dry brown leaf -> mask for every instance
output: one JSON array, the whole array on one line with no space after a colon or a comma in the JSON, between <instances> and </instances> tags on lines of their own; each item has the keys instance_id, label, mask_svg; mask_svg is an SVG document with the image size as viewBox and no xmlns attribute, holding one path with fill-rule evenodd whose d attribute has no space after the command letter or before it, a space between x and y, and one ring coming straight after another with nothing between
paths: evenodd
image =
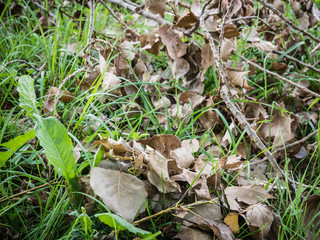
<instances>
[{"instance_id":1,"label":"dry brown leaf","mask_svg":"<svg viewBox=\"0 0 320 240\"><path fill-rule=\"evenodd\" d=\"M266 53L269 53L275 50L276 50L276 46L275 46L269 41L259 40L261 41L256 41L252 43L253 46L257 47L259 51Z\"/></svg>"},{"instance_id":2,"label":"dry brown leaf","mask_svg":"<svg viewBox=\"0 0 320 240\"><path fill-rule=\"evenodd\" d=\"M235 52L237 49L237 43L235 38L227 39L229 38L224 38L221 44L221 56L222 60L227 61L230 56L233 50Z\"/></svg>"},{"instance_id":3,"label":"dry brown leaf","mask_svg":"<svg viewBox=\"0 0 320 240\"><path fill-rule=\"evenodd\" d=\"M184 77L189 71L190 70L190 66L188 62L188 61L183 58L179 58L177 59L172 61L168 60L168 63L172 71L174 78L177 79Z\"/></svg>"},{"instance_id":4,"label":"dry brown leaf","mask_svg":"<svg viewBox=\"0 0 320 240\"><path fill-rule=\"evenodd\" d=\"M212 66L215 62L215 58L214 60L213 54L211 49L210 44L206 44L202 46L201 54L202 60L201 59L201 64L203 68L201 75L201 81L204 81L204 75L210 66Z\"/></svg>"},{"instance_id":5,"label":"dry brown leaf","mask_svg":"<svg viewBox=\"0 0 320 240\"><path fill-rule=\"evenodd\" d=\"M229 204L231 210L236 211L240 211L242 210L241 203L248 205L256 204L270 196L268 192L262 187L257 185L253 185L251 186L231 187L227 187L225 190L226 197Z\"/></svg>"},{"instance_id":6,"label":"dry brown leaf","mask_svg":"<svg viewBox=\"0 0 320 240\"><path fill-rule=\"evenodd\" d=\"M100 196L103 201L108 208L112 211L119 215L127 221L132 222L134 218L138 211L143 212L145 208L144 202L146 197L148 195L143 182L136 177L130 174L125 173L121 171L118 171L96 167L91 170L90 175L90 184L95 193Z\"/></svg>"},{"instance_id":7,"label":"dry brown leaf","mask_svg":"<svg viewBox=\"0 0 320 240\"><path fill-rule=\"evenodd\" d=\"M238 218L239 214L235 212L230 212L224 219L224 223L228 226L233 233L237 233L239 231L240 227L238 222Z\"/></svg>"},{"instance_id":8,"label":"dry brown leaf","mask_svg":"<svg viewBox=\"0 0 320 240\"><path fill-rule=\"evenodd\" d=\"M182 104L189 104L190 102L192 103L192 107L195 108L201 104L205 99L206 98L202 96L193 91L184 91L179 97L179 103Z\"/></svg>"},{"instance_id":9,"label":"dry brown leaf","mask_svg":"<svg viewBox=\"0 0 320 240\"><path fill-rule=\"evenodd\" d=\"M162 15L160 16L164 17L164 14L166 10L166 1L164 0L148 0L146 4L146 6L149 10L152 13L156 15L157 14Z\"/></svg>"},{"instance_id":10,"label":"dry brown leaf","mask_svg":"<svg viewBox=\"0 0 320 240\"><path fill-rule=\"evenodd\" d=\"M306 240L311 240L316 239L319 237L320 223L320 213L319 215L320 209L320 195L312 195L307 198L307 199L304 204L304 214L303 223L305 230ZM314 234L318 233L318 235ZM311 222L312 224L309 223Z\"/></svg>"},{"instance_id":11,"label":"dry brown leaf","mask_svg":"<svg viewBox=\"0 0 320 240\"><path fill-rule=\"evenodd\" d=\"M183 224L190 227L192 226L194 227L198 227L202 229L207 231L210 230L217 236L219 240L231 240L236 239L231 231L225 224L218 221L215 221L198 216L195 215L189 219L187 220L189 221L183 221Z\"/></svg>"},{"instance_id":12,"label":"dry brown leaf","mask_svg":"<svg viewBox=\"0 0 320 240\"><path fill-rule=\"evenodd\" d=\"M223 157L223 162L225 163L221 164L221 168L222 168L226 170L231 170L235 171L236 170L240 170L244 167L245 163L246 162L241 161L241 156L231 155L233 156L227 156ZM220 162L222 159L219 159L219 164Z\"/></svg>"},{"instance_id":13,"label":"dry brown leaf","mask_svg":"<svg viewBox=\"0 0 320 240\"><path fill-rule=\"evenodd\" d=\"M230 23L226 23L228 24L225 24L224 33L223 37L226 38L231 38L239 36L240 34L237 28L234 24ZM222 26L219 26L219 28L217 30L220 35L221 31Z\"/></svg>"},{"instance_id":14,"label":"dry brown leaf","mask_svg":"<svg viewBox=\"0 0 320 240\"><path fill-rule=\"evenodd\" d=\"M141 35L140 40L141 45L143 48L144 49L152 54L157 56L159 54L162 43L160 39L160 37L158 33L158 28L154 28L156 29L152 29L146 34Z\"/></svg>"},{"instance_id":15,"label":"dry brown leaf","mask_svg":"<svg viewBox=\"0 0 320 240\"><path fill-rule=\"evenodd\" d=\"M229 81L230 81L236 86L243 87L249 90L253 89L253 88L249 86L245 77L250 71L243 71L233 68L227 68L225 72L226 72Z\"/></svg>"},{"instance_id":16,"label":"dry brown leaf","mask_svg":"<svg viewBox=\"0 0 320 240\"><path fill-rule=\"evenodd\" d=\"M165 158L169 158L170 156L170 152L180 147L181 147L181 142L179 138L174 135L169 135L156 135L151 138L144 140L140 140L137 142L145 146L147 145L154 149L160 152Z\"/></svg>"},{"instance_id":17,"label":"dry brown leaf","mask_svg":"<svg viewBox=\"0 0 320 240\"><path fill-rule=\"evenodd\" d=\"M189 12L185 10L178 20L176 24L177 27L180 27L185 29L189 29L193 27L196 23L198 20L197 16L196 16L191 12Z\"/></svg>"},{"instance_id":18,"label":"dry brown leaf","mask_svg":"<svg viewBox=\"0 0 320 240\"><path fill-rule=\"evenodd\" d=\"M148 179L152 185L154 185L160 192L164 192L164 193L181 191L180 188L179 184L173 181L169 178L168 167L168 159L163 156L157 151L147 146L147 150L148 154L146 157L147 162L148 160L148 166L147 164L148 171L147 175Z\"/></svg>"},{"instance_id":19,"label":"dry brown leaf","mask_svg":"<svg viewBox=\"0 0 320 240\"><path fill-rule=\"evenodd\" d=\"M290 140L294 138L293 125L293 119L285 113L281 113L281 111L275 110L270 124L266 123L262 125L262 126L259 130L260 134L266 139L270 137L273 138L273 145L275 145L280 142L281 144L282 142L282 138L284 142L288 142Z\"/></svg>"},{"instance_id":20,"label":"dry brown leaf","mask_svg":"<svg viewBox=\"0 0 320 240\"><path fill-rule=\"evenodd\" d=\"M174 60L178 60L176 59L180 58L186 54L187 47L185 43L181 40L180 36L174 31L170 25L167 24L162 26L159 29L159 34L163 43L164 43L167 49L168 53L168 55Z\"/></svg>"},{"instance_id":21,"label":"dry brown leaf","mask_svg":"<svg viewBox=\"0 0 320 240\"><path fill-rule=\"evenodd\" d=\"M248 118L253 118L257 120L260 119L266 119L270 116L269 115L266 110L262 105L258 103L248 102L246 105L245 116Z\"/></svg>"},{"instance_id":22,"label":"dry brown leaf","mask_svg":"<svg viewBox=\"0 0 320 240\"><path fill-rule=\"evenodd\" d=\"M263 240L267 239L268 234L271 228L272 223L274 218L273 215L272 210L267 206L259 204L259 205L255 206L246 212L246 220L247 218L249 228L253 235L256 240Z\"/></svg>"},{"instance_id":23,"label":"dry brown leaf","mask_svg":"<svg viewBox=\"0 0 320 240\"><path fill-rule=\"evenodd\" d=\"M174 159L179 167L183 168L187 168L193 163L194 159L194 158L191 151L189 149L182 147L175 149L170 152L170 157Z\"/></svg>"},{"instance_id":24,"label":"dry brown leaf","mask_svg":"<svg viewBox=\"0 0 320 240\"><path fill-rule=\"evenodd\" d=\"M179 233L173 237L175 238L183 240L212 240L212 234L209 233L195 228L183 226L183 224L180 228Z\"/></svg>"}]
</instances>

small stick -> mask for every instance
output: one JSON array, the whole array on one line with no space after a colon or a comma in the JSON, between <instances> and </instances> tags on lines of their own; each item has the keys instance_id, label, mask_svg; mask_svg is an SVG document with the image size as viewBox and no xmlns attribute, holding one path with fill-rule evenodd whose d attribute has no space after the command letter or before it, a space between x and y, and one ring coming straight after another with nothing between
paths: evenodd
<instances>
[{"instance_id":1,"label":"small stick","mask_svg":"<svg viewBox=\"0 0 320 240\"><path fill-rule=\"evenodd\" d=\"M259 64L254 63L251 61L240 55L239 56L240 58L244 60L249 64L257 68L262 71L264 71L268 74L276 77L281 80L286 82L314 96L318 98L320 98L320 94L314 92L305 87L294 82L284 77L283 77L276 73L265 69L258 65Z\"/></svg>"},{"instance_id":2,"label":"small stick","mask_svg":"<svg viewBox=\"0 0 320 240\"><path fill-rule=\"evenodd\" d=\"M83 71L88 67L86 66L83 67L75 71L67 77L66 78L62 80L61 84L59 86L59 90L61 90L63 86L64 86L66 82L79 73Z\"/></svg>"},{"instance_id":3,"label":"small stick","mask_svg":"<svg viewBox=\"0 0 320 240\"><path fill-rule=\"evenodd\" d=\"M40 70L38 69L33 66L33 65L26 61L25 60L17 59L18 60L14 60L10 61L3 65L3 66L0 71L1 72L9 65L13 63L19 62L22 63L26 64L33 69L38 72L42 70Z\"/></svg>"},{"instance_id":4,"label":"small stick","mask_svg":"<svg viewBox=\"0 0 320 240\"><path fill-rule=\"evenodd\" d=\"M299 140L285 146L279 148L274 151L273 150L273 154L275 154L283 150L288 148L293 147L300 144L305 142L318 133L318 130L315 130L315 131L311 133L305 137ZM264 159L263 157L263 159L256 162L249 164L251 165L255 165L263 162L267 160L266 156Z\"/></svg>"},{"instance_id":5,"label":"small stick","mask_svg":"<svg viewBox=\"0 0 320 240\"><path fill-rule=\"evenodd\" d=\"M25 191L12 195L7 198L8 197L4 197L0 199L0 203L1 203L14 198L16 197L30 193L32 193L34 191L47 186L50 185L56 185L60 183L58 182L54 182L56 183L52 182L55 180L53 180L48 183L43 184L33 188L25 190Z\"/></svg>"},{"instance_id":6,"label":"small stick","mask_svg":"<svg viewBox=\"0 0 320 240\"><path fill-rule=\"evenodd\" d=\"M30 1L45 12L47 12L49 16L53 18L55 20L56 20L56 16L48 10L47 11L44 7L34 0L32 0Z\"/></svg>"},{"instance_id":7,"label":"small stick","mask_svg":"<svg viewBox=\"0 0 320 240\"><path fill-rule=\"evenodd\" d=\"M271 5L267 3L263 0L256 0L259 2L265 6L265 7L270 9L271 10L283 20L283 21L296 30L297 30L305 35L309 37L313 40L320 43L320 39L314 36L308 32L304 30L297 26L296 25L293 21L284 16L279 10L275 8Z\"/></svg>"}]
</instances>

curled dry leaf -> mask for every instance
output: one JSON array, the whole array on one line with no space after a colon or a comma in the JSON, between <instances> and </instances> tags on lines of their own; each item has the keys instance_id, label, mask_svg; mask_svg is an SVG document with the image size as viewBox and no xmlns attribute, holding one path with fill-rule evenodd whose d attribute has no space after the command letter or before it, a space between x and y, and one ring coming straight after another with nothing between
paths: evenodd
<instances>
[{"instance_id":1,"label":"curled dry leaf","mask_svg":"<svg viewBox=\"0 0 320 240\"><path fill-rule=\"evenodd\" d=\"M170 25L167 24L162 26L159 29L159 34L163 43L164 43L168 51L168 55L174 60L176 60L186 54L187 47L185 43L181 40L180 36L174 31Z\"/></svg>"},{"instance_id":2,"label":"curled dry leaf","mask_svg":"<svg viewBox=\"0 0 320 240\"><path fill-rule=\"evenodd\" d=\"M144 183L136 177L130 174L118 171L96 167L91 170L90 175L90 184L95 193L100 196L103 201L108 208L112 211L119 215L127 221L132 222L138 211L143 212L145 208L144 201L147 196L147 191L146 191Z\"/></svg>"},{"instance_id":3,"label":"curled dry leaf","mask_svg":"<svg viewBox=\"0 0 320 240\"><path fill-rule=\"evenodd\" d=\"M234 24L230 23L226 23L228 24L225 24L224 33L223 37L226 38L231 38L239 36L240 34L237 28ZM217 30L220 35L221 32L222 24Z\"/></svg>"},{"instance_id":4,"label":"curled dry leaf","mask_svg":"<svg viewBox=\"0 0 320 240\"><path fill-rule=\"evenodd\" d=\"M225 72L226 72L228 79L232 83L236 86L243 87L249 90L253 89L253 88L249 86L245 77L250 71L243 71L233 68L227 68Z\"/></svg>"},{"instance_id":5,"label":"curled dry leaf","mask_svg":"<svg viewBox=\"0 0 320 240\"><path fill-rule=\"evenodd\" d=\"M204 75L210 66L212 66L215 62L215 60L213 56L213 53L211 49L210 44L206 44L202 46L201 57L202 57L201 64L203 68L201 75L201 81L204 81Z\"/></svg>"},{"instance_id":6,"label":"curled dry leaf","mask_svg":"<svg viewBox=\"0 0 320 240\"><path fill-rule=\"evenodd\" d=\"M190 227L199 227L199 228L207 231L210 230L221 240L231 240L236 239L231 231L225 224L218 221L215 221L198 216L194 215L194 216L187 220L188 221L183 221L183 224Z\"/></svg>"},{"instance_id":7,"label":"curled dry leaf","mask_svg":"<svg viewBox=\"0 0 320 240\"><path fill-rule=\"evenodd\" d=\"M191 102L193 108L195 108L201 104L205 99L206 98L202 96L193 91L184 91L179 97L179 103L185 104L189 104Z\"/></svg>"},{"instance_id":8,"label":"curled dry leaf","mask_svg":"<svg viewBox=\"0 0 320 240\"><path fill-rule=\"evenodd\" d=\"M160 37L158 33L158 28L154 28L156 29L152 29L146 34L141 35L140 40L141 45L143 48L144 49L150 53L157 56L159 54L161 45L162 43L160 39Z\"/></svg>"},{"instance_id":9,"label":"curled dry leaf","mask_svg":"<svg viewBox=\"0 0 320 240\"><path fill-rule=\"evenodd\" d=\"M270 124L267 123L263 124L259 131L263 137L267 139L269 137L273 138L273 145L275 145L280 141L288 142L290 140L294 138L293 123L294 120L289 116L285 113L281 113L280 111L276 110L275 110L273 115Z\"/></svg>"},{"instance_id":10,"label":"curled dry leaf","mask_svg":"<svg viewBox=\"0 0 320 240\"><path fill-rule=\"evenodd\" d=\"M140 140L137 142L143 145L143 146L147 146L147 145L156 150L160 152L164 157L169 158L170 156L170 152L180 147L181 147L181 142L179 138L177 136L168 134L170 135L156 135L149 139L144 140Z\"/></svg>"},{"instance_id":11,"label":"curled dry leaf","mask_svg":"<svg viewBox=\"0 0 320 240\"><path fill-rule=\"evenodd\" d=\"M148 0L146 4L146 6L152 14L158 14L163 17L166 10L166 1L164 0Z\"/></svg>"},{"instance_id":12,"label":"curled dry leaf","mask_svg":"<svg viewBox=\"0 0 320 240\"><path fill-rule=\"evenodd\" d=\"M146 158L148 162L147 169L148 167L148 172L147 176L150 183L156 187L160 192L164 192L164 193L181 191L179 184L173 181L169 178L168 167L168 159L163 156L157 151L149 147L147 147L147 152L150 154L146 156Z\"/></svg>"},{"instance_id":13,"label":"curled dry leaf","mask_svg":"<svg viewBox=\"0 0 320 240\"><path fill-rule=\"evenodd\" d=\"M248 221L248 225L250 230L253 234L254 238L257 240L263 240L267 239L267 237L274 219L272 211L268 206L263 205L259 204L260 205L255 206L247 211L246 214L246 220Z\"/></svg>"},{"instance_id":14,"label":"curled dry leaf","mask_svg":"<svg viewBox=\"0 0 320 240\"><path fill-rule=\"evenodd\" d=\"M189 29L193 27L196 23L198 20L197 16L193 13L185 10L178 20L176 24L177 27L180 27L185 29Z\"/></svg>"}]
</instances>

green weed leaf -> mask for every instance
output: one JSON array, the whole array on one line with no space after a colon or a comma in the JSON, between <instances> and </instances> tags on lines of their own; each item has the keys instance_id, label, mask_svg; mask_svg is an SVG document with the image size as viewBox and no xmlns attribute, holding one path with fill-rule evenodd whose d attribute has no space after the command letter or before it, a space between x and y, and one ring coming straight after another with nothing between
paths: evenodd
<instances>
[{"instance_id":1,"label":"green weed leaf","mask_svg":"<svg viewBox=\"0 0 320 240\"><path fill-rule=\"evenodd\" d=\"M100 214L96 214L95 216L98 217L99 220L109 226L115 228L119 230L128 230L128 231L133 233L138 234L143 237L145 237L151 235L151 233L149 232L136 227L119 216L111 213L104 213Z\"/></svg>"},{"instance_id":2,"label":"green weed leaf","mask_svg":"<svg viewBox=\"0 0 320 240\"><path fill-rule=\"evenodd\" d=\"M67 131L63 124L56 119L51 117L44 119L37 115L35 115L37 119L37 123L35 129L36 135L40 141L41 146L44 148L46 155L48 159L49 163L53 165L58 174L63 175L68 182L77 177L76 168L76 164L75 159L73 153L73 146L71 140L68 135Z\"/></svg>"},{"instance_id":3,"label":"green weed leaf","mask_svg":"<svg viewBox=\"0 0 320 240\"><path fill-rule=\"evenodd\" d=\"M26 115L32 118L33 118L33 114L36 113L37 115L36 97L34 89L34 81L30 76L24 75L19 78L19 81L17 89L19 93L20 98L19 99L20 103L20 107L21 107L26 110Z\"/></svg>"},{"instance_id":4,"label":"green weed leaf","mask_svg":"<svg viewBox=\"0 0 320 240\"><path fill-rule=\"evenodd\" d=\"M0 146L4 147L8 149L8 151L2 152L1 151L0 160L0 168L19 148L20 148L28 141L34 138L35 136L35 131L33 130L30 131L22 135L20 135L9 141L0 145Z\"/></svg>"}]
</instances>

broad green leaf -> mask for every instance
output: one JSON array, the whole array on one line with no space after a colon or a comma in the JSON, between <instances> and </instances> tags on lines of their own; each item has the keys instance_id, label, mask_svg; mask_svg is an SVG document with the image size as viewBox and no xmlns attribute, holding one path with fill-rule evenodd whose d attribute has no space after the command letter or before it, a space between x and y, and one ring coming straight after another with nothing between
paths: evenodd
<instances>
[{"instance_id":1,"label":"broad green leaf","mask_svg":"<svg viewBox=\"0 0 320 240\"><path fill-rule=\"evenodd\" d=\"M51 117L44 119L37 115L35 115L37 119L37 123L35 128L35 132L40 142L40 144L44 149L49 162L51 164L54 166L57 173L65 177L68 182L72 179L77 178L76 168L76 164L75 159L73 153L73 146L71 140L68 135L67 131L63 124L56 119Z\"/></svg>"},{"instance_id":2,"label":"broad green leaf","mask_svg":"<svg viewBox=\"0 0 320 240\"><path fill-rule=\"evenodd\" d=\"M96 214L95 216L99 218L100 221L111 227L115 228L119 230L127 230L133 233L138 234L143 237L145 237L151 235L151 233L149 232L136 227L119 216L111 213L103 213L101 214Z\"/></svg>"},{"instance_id":3,"label":"broad green leaf","mask_svg":"<svg viewBox=\"0 0 320 240\"><path fill-rule=\"evenodd\" d=\"M20 98L19 99L20 103L20 107L21 107L26 110L26 115L30 117L33 117L33 113L37 113L36 99L36 95L34 89L34 81L30 76L24 75L19 78L19 83L17 89L19 93Z\"/></svg>"},{"instance_id":4,"label":"broad green leaf","mask_svg":"<svg viewBox=\"0 0 320 240\"><path fill-rule=\"evenodd\" d=\"M22 135L20 135L9 141L0 145L8 149L8 151L2 152L1 151L0 160L0 168L19 148L20 148L28 141L34 138L35 136L35 132L34 130L30 130L30 131Z\"/></svg>"}]
</instances>

